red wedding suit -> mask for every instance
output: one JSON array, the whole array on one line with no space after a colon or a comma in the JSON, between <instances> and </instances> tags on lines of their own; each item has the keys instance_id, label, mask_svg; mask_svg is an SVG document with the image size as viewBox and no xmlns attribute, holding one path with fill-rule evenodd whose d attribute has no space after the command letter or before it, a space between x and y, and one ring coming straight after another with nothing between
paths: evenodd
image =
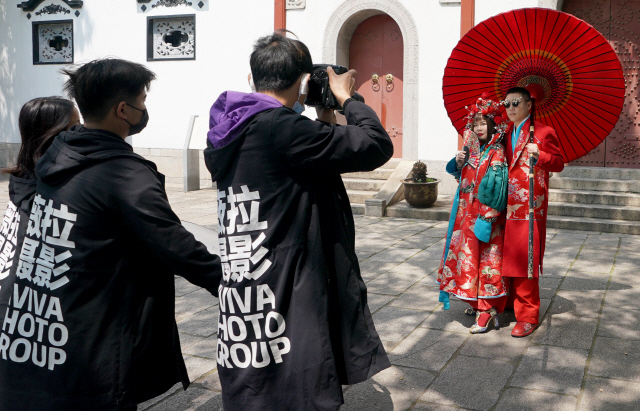
<instances>
[{"instance_id":1,"label":"red wedding suit","mask_svg":"<svg viewBox=\"0 0 640 411\"><path fill-rule=\"evenodd\" d=\"M557 135L554 129L535 121L534 141L539 147L539 157L534 167L535 178L534 187L534 280L527 280L528 262L529 200L529 154L526 148L529 138L529 119L522 128L516 145L515 156L512 147L512 132L515 124L510 124L506 134L506 155L509 166L509 188L505 229L503 264L503 277L512 277L510 292L517 320L537 324L539 312L538 275L542 273L544 251L546 240L546 225L548 205L549 172L559 172L563 170L564 165L559 146Z\"/></svg>"}]
</instances>

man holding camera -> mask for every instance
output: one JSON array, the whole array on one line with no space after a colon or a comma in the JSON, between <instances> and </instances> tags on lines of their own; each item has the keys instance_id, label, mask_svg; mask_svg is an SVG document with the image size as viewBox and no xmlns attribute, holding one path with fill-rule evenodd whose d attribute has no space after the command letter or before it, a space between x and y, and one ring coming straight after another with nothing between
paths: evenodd
<instances>
[{"instance_id":1,"label":"man holding camera","mask_svg":"<svg viewBox=\"0 0 640 411\"><path fill-rule=\"evenodd\" d=\"M368 310L366 288L361 276L355 251L355 228L347 194L340 173L372 170L384 164L393 154L392 143L372 108L351 98L354 70L338 76L331 68L327 69L330 87L347 120L345 127L300 116L307 81L313 68L310 52L303 43L276 33L257 40L250 60L252 83L258 92L249 94L227 91L212 106L205 161L218 188L219 239L224 278L219 289L220 305L217 359L225 409L262 410L337 410L343 402L341 385L362 382L390 365ZM332 119L332 110L319 109L319 119Z\"/></svg>"}]
</instances>

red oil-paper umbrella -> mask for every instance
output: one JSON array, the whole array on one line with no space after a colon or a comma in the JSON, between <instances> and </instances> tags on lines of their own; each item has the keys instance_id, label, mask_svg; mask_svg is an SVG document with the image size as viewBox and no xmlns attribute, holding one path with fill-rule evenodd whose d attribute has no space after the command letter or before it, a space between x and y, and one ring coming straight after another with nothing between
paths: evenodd
<instances>
[{"instance_id":1,"label":"red oil-paper umbrella","mask_svg":"<svg viewBox=\"0 0 640 411\"><path fill-rule=\"evenodd\" d=\"M479 23L461 39L448 60L443 81L444 104L455 129L461 132L466 124L467 109L483 92L488 91L491 99L503 100L508 89L514 87L525 87L536 83L542 95L536 100L536 120L557 130L564 162L569 162L587 154L605 139L617 122L623 106L625 84L621 65L616 54L603 35L587 23L569 14L549 9L527 8L502 13Z\"/></svg>"}]
</instances>

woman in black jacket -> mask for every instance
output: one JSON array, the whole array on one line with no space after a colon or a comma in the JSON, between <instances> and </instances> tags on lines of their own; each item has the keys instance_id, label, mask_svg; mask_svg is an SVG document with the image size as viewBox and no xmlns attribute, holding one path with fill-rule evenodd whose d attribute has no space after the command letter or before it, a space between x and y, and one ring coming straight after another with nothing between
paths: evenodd
<instances>
[{"instance_id":1,"label":"woman in black jacket","mask_svg":"<svg viewBox=\"0 0 640 411\"><path fill-rule=\"evenodd\" d=\"M63 131L68 130L72 126L80 123L80 114L72 102L61 97L37 97L24 104L19 115L19 128L22 142L15 166L2 169L4 173L10 174L9 191L10 200L5 213L0 230L0 318L4 315L7 303L11 295L17 259L28 220L36 186L36 180L34 172L35 164L51 144L53 138Z\"/></svg>"}]
</instances>

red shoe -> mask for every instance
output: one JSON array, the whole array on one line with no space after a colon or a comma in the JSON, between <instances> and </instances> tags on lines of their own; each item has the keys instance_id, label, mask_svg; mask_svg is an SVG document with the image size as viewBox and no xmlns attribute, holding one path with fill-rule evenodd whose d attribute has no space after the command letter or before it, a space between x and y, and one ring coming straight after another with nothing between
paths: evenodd
<instances>
[{"instance_id":1,"label":"red shoe","mask_svg":"<svg viewBox=\"0 0 640 411\"><path fill-rule=\"evenodd\" d=\"M534 324L527 322L522 321L518 321L512 330L511 335L516 338L525 337L529 335L536 329L538 324Z\"/></svg>"}]
</instances>

